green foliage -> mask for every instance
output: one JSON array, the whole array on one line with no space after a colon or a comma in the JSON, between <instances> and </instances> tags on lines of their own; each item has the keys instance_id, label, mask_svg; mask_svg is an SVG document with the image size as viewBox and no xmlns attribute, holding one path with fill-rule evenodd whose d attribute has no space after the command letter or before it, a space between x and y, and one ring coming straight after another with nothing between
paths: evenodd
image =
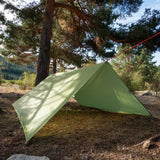
<instances>
[{"instance_id":1,"label":"green foliage","mask_svg":"<svg viewBox=\"0 0 160 160\"><path fill-rule=\"evenodd\" d=\"M151 85L152 83L151 88L151 89L155 91L155 95L158 96L160 96L160 94L157 93L160 92L160 66L158 67L157 68L155 75L154 73L153 79Z\"/></svg>"},{"instance_id":2,"label":"green foliage","mask_svg":"<svg viewBox=\"0 0 160 160\"><path fill-rule=\"evenodd\" d=\"M9 80L9 84L13 84L12 85L16 83L16 80Z\"/></svg>"},{"instance_id":3,"label":"green foliage","mask_svg":"<svg viewBox=\"0 0 160 160\"><path fill-rule=\"evenodd\" d=\"M24 72L23 75L22 79L19 79L17 82L17 84L21 87L19 88L25 89L29 89L34 87L35 80L36 76L34 73L30 73Z\"/></svg>"},{"instance_id":4,"label":"green foliage","mask_svg":"<svg viewBox=\"0 0 160 160\"><path fill-rule=\"evenodd\" d=\"M129 43L133 45L159 32L160 32L160 25L159 27L160 21L160 11L157 10L145 9L144 16L143 14L142 18L135 23L129 26L129 35L128 39ZM159 40L160 36L159 35L142 44L144 47L145 48L149 49L152 52L156 51L160 49L160 45Z\"/></svg>"},{"instance_id":5,"label":"green foliage","mask_svg":"<svg viewBox=\"0 0 160 160\"><path fill-rule=\"evenodd\" d=\"M5 79L1 78L0 79L0 84L7 82L6 81Z\"/></svg>"},{"instance_id":6,"label":"green foliage","mask_svg":"<svg viewBox=\"0 0 160 160\"><path fill-rule=\"evenodd\" d=\"M1 71L1 67L0 68L0 85L2 82L2 76ZM0 65L1 66L2 62Z\"/></svg>"},{"instance_id":7,"label":"green foliage","mask_svg":"<svg viewBox=\"0 0 160 160\"><path fill-rule=\"evenodd\" d=\"M85 11L78 12L74 12L74 10L67 9L67 7L59 7L53 21L53 33L51 47L51 58L58 60L60 59L66 63L75 65L79 67L85 62L87 63L88 60L93 60L98 57L104 59L104 58L113 56L115 52L114 45L114 41L110 40L112 35L121 38L121 36L116 36L120 34L115 27L114 29L114 24L118 18L128 16L132 13L136 12L142 3L142 0L139 0L133 3L128 0L126 1L86 1L73 1L75 2L62 0L58 2L71 7L77 7L80 11L83 7ZM5 48L3 54L7 56L12 55L9 59L17 63L27 63L37 60L30 58L39 52L39 44L42 27L43 14L45 10L45 4L41 0L39 4L34 2L20 10L17 15L18 18L21 23L10 22L6 23L6 27L5 34L8 36L4 36L3 40L3 44ZM24 57L24 53L28 51L32 53L31 57L28 56ZM90 56L88 56L88 52L92 50L94 53ZM84 12L84 15L81 13Z\"/></svg>"},{"instance_id":8,"label":"green foliage","mask_svg":"<svg viewBox=\"0 0 160 160\"><path fill-rule=\"evenodd\" d=\"M40 64L46 56L48 63L50 58L52 58L58 62L62 62L64 64L72 64L79 67L84 63L99 58L105 61L107 57L111 57L116 53L115 46L116 43L130 44L134 44L147 38L160 30L159 23L160 25L160 12L155 10L146 9L146 10L142 18L136 24L127 25L117 24L117 19L124 17L130 16L137 11L143 2L142 0L138 0L133 2L129 0L119 1L108 1L104 0L88 1L80 0L82 1L71 1L63 0L55 1L55 5L56 9L54 13L53 22L53 33L49 33L49 35L53 35L52 39L49 38L50 45L39 46L40 37L42 30L43 13L51 13L45 10L51 7L45 7L46 1L34 2L22 9L18 9L4 0L3 2L6 8L12 10L17 13L17 18L20 23L6 21L6 29L2 37L2 43L4 47L3 54L8 57L8 59L18 63L29 63L37 61L37 54L40 50L43 52L43 47L48 48L47 54L43 53L44 57L38 61L38 66L42 66ZM160 48L159 38L156 37L148 43L141 44L153 51L154 51ZM141 69L146 71L143 74L144 81L150 81L152 77L147 77L150 73L150 66L144 64ZM5 20L5 16L1 14L1 21ZM44 77L42 75L36 74L40 77ZM45 34L42 40L46 39ZM44 24L44 29L48 25ZM47 30L52 32L52 28ZM128 66L128 70L133 69ZM46 75L49 73L47 68ZM30 51L30 55L26 54ZM88 54L92 52L92 55Z\"/></svg>"},{"instance_id":9,"label":"green foliage","mask_svg":"<svg viewBox=\"0 0 160 160\"><path fill-rule=\"evenodd\" d=\"M0 86L2 83L2 78L0 76Z\"/></svg>"},{"instance_id":10,"label":"green foliage","mask_svg":"<svg viewBox=\"0 0 160 160\"><path fill-rule=\"evenodd\" d=\"M137 69L140 73L142 75L144 83L145 82L152 83L154 75L156 74L157 70L157 65L156 67L155 62L152 62L153 56L152 57L150 53L149 55L149 51L146 49L142 49L140 53L140 55L135 57L135 61L137 64Z\"/></svg>"},{"instance_id":11,"label":"green foliage","mask_svg":"<svg viewBox=\"0 0 160 160\"><path fill-rule=\"evenodd\" d=\"M118 57L114 59L113 59L111 63L116 72L117 72L123 81L131 91L148 89L152 89L155 90L159 88L159 73L158 68L155 64L155 62L152 62L153 57L149 51L149 50L142 48L144 49L139 49L139 53L137 55L136 51L133 50L128 53L129 54L123 54ZM119 50L119 52L124 48L120 47ZM148 82L149 86L144 85Z\"/></svg>"},{"instance_id":12,"label":"green foliage","mask_svg":"<svg viewBox=\"0 0 160 160\"><path fill-rule=\"evenodd\" d=\"M132 75L131 80L131 84L133 91L144 90L145 88L143 80L143 76L138 72L133 72Z\"/></svg>"},{"instance_id":13,"label":"green foliage","mask_svg":"<svg viewBox=\"0 0 160 160\"><path fill-rule=\"evenodd\" d=\"M124 75L119 75L122 80L126 86L127 86L130 91L133 91L133 87L131 81L131 77Z\"/></svg>"}]
</instances>

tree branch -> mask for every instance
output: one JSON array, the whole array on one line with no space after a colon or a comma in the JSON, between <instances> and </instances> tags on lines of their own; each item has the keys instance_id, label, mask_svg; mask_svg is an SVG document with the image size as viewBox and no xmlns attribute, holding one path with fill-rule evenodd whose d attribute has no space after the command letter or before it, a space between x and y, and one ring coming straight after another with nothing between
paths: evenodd
<instances>
[{"instance_id":1,"label":"tree branch","mask_svg":"<svg viewBox=\"0 0 160 160\"><path fill-rule=\"evenodd\" d=\"M80 46L78 36L77 27L75 18L72 11L70 12L71 14L72 19L74 27L74 28L76 39L77 45Z\"/></svg>"},{"instance_id":2,"label":"tree branch","mask_svg":"<svg viewBox=\"0 0 160 160\"><path fill-rule=\"evenodd\" d=\"M79 1L80 0L77 0L77 2L81 10L82 12L83 10Z\"/></svg>"},{"instance_id":3,"label":"tree branch","mask_svg":"<svg viewBox=\"0 0 160 160\"><path fill-rule=\"evenodd\" d=\"M117 39L114 37L113 36L109 36L109 39L115 42L122 43L129 43L129 40L127 39Z\"/></svg>"},{"instance_id":4,"label":"tree branch","mask_svg":"<svg viewBox=\"0 0 160 160\"><path fill-rule=\"evenodd\" d=\"M53 17L56 16L57 12L58 12L59 8L56 8L56 10L54 14L53 13Z\"/></svg>"},{"instance_id":5,"label":"tree branch","mask_svg":"<svg viewBox=\"0 0 160 160\"><path fill-rule=\"evenodd\" d=\"M70 12L73 11L77 14L78 17L81 17L81 19L84 19L90 23L91 23L91 18L93 18L93 16L92 16L88 14L87 14L81 10L80 11L79 7L73 6L72 4L72 6L67 4L56 2L55 5L56 8L64 8L70 11Z\"/></svg>"}]
</instances>

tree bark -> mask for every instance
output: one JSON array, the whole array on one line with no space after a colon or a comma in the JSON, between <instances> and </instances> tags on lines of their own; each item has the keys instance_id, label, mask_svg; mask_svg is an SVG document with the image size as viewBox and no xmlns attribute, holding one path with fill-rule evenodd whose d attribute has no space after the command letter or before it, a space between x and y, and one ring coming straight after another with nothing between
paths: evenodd
<instances>
[{"instance_id":1,"label":"tree bark","mask_svg":"<svg viewBox=\"0 0 160 160\"><path fill-rule=\"evenodd\" d=\"M53 73L54 75L57 71L57 65L56 58L54 58L53 61Z\"/></svg>"},{"instance_id":2,"label":"tree bark","mask_svg":"<svg viewBox=\"0 0 160 160\"><path fill-rule=\"evenodd\" d=\"M55 0L46 0L45 9L43 24L42 29L40 45L40 51L38 59L37 74L36 79L35 86L37 85L48 76L49 72L50 56L50 42L52 35L53 16L54 14L53 15L55 8Z\"/></svg>"}]
</instances>

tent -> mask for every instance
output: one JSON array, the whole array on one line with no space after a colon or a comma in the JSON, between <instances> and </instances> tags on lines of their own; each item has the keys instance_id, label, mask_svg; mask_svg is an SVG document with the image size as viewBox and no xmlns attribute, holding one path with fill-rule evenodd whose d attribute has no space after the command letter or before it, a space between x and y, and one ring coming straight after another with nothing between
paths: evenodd
<instances>
[{"instance_id":1,"label":"tent","mask_svg":"<svg viewBox=\"0 0 160 160\"><path fill-rule=\"evenodd\" d=\"M54 74L49 76L38 85L29 92L15 102L13 104L14 108L17 113L24 130L25 136L27 142L53 117L64 105L73 95L78 103L82 105L99 109L106 111L113 112L132 114L136 114L149 116L150 114L136 98L128 89L121 80L108 63L108 62L102 63L67 72Z\"/></svg>"}]
</instances>

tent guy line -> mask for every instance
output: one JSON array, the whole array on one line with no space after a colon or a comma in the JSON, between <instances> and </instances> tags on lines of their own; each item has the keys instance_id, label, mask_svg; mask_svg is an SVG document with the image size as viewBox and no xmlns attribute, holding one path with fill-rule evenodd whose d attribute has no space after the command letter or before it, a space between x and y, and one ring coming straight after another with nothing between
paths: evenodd
<instances>
[{"instance_id":1,"label":"tent guy line","mask_svg":"<svg viewBox=\"0 0 160 160\"><path fill-rule=\"evenodd\" d=\"M159 35L160 35L160 32L159 32L155 34L140 42L136 44L125 50L124 50L121 52L108 59L107 60L107 61L111 60L116 57L122 54L122 53L126 53L125 52L132 49L145 42Z\"/></svg>"}]
</instances>

